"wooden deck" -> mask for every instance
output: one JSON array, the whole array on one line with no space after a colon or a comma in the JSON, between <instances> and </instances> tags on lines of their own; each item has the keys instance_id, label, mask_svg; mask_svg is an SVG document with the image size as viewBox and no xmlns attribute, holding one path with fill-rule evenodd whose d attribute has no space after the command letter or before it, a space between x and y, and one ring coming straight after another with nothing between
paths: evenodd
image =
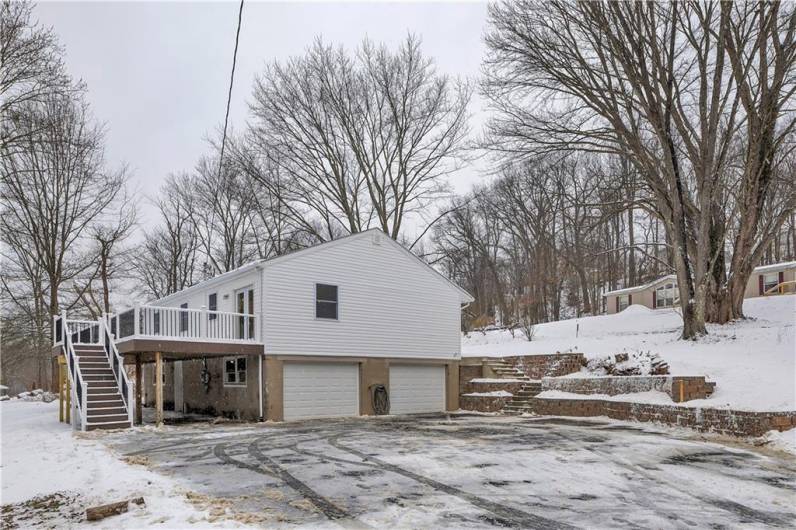
<instances>
[{"instance_id":1,"label":"wooden deck","mask_svg":"<svg viewBox=\"0 0 796 530\"><path fill-rule=\"evenodd\" d=\"M163 360L183 360L198 359L213 356L262 355L264 351L264 344L249 341L236 343L228 342L171 339L165 338L130 338L125 340L117 341L116 345L119 352L125 359L125 364L135 364L137 357L141 358L139 362L146 363L154 362L156 353L161 353Z\"/></svg>"}]
</instances>

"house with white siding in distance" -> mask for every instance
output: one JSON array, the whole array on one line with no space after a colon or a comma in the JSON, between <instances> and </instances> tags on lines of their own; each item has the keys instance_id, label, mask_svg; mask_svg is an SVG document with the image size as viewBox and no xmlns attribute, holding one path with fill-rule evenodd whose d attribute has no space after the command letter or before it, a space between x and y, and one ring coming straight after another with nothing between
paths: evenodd
<instances>
[{"instance_id":1,"label":"house with white siding in distance","mask_svg":"<svg viewBox=\"0 0 796 530\"><path fill-rule=\"evenodd\" d=\"M67 359L73 355L80 362L82 350L103 349L112 366L104 394L128 423L139 416L142 403L176 411L207 413L251 420L291 420L322 417L435 412L458 409L461 310L473 297L379 230L370 230L275 258L256 261L153 302L92 322L70 320L66 314L55 320L56 349L67 357L66 367L76 367L75 381L90 387L85 403L78 394L76 415L87 418L85 428L118 427L111 421L91 421L107 414L93 414L91 387L85 380L87 366ZM117 371L113 359L135 368L136 385L125 380L126 370Z\"/></svg>"},{"instance_id":2,"label":"house with white siding in distance","mask_svg":"<svg viewBox=\"0 0 796 530\"><path fill-rule=\"evenodd\" d=\"M622 311L630 305L637 304L653 309L676 307L679 303L679 294L675 275L667 275L642 285L609 291L603 294L605 313L612 314ZM760 266L755 268L749 278L744 294L744 298L792 293L796 290L796 261L792 261Z\"/></svg>"}]
</instances>

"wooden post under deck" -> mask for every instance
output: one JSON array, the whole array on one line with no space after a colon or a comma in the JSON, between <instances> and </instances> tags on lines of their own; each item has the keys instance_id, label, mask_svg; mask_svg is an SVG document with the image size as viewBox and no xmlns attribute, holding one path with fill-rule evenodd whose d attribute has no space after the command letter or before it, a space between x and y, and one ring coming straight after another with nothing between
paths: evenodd
<instances>
[{"instance_id":1,"label":"wooden post under deck","mask_svg":"<svg viewBox=\"0 0 796 530\"><path fill-rule=\"evenodd\" d=\"M143 425L142 406L142 401L143 381L141 357L140 353L135 355L135 425Z\"/></svg>"},{"instance_id":2,"label":"wooden post under deck","mask_svg":"<svg viewBox=\"0 0 796 530\"><path fill-rule=\"evenodd\" d=\"M65 374L64 365L64 356L59 354L58 359L58 380L59 402L59 421L64 423L65 419L65 413L64 408L66 404L65 399L64 390L65 385L64 378Z\"/></svg>"},{"instance_id":3,"label":"wooden post under deck","mask_svg":"<svg viewBox=\"0 0 796 530\"><path fill-rule=\"evenodd\" d=\"M70 379L67 373L65 378L66 388L66 423L71 424L71 410L72 406L71 399L71 388Z\"/></svg>"},{"instance_id":4,"label":"wooden post under deck","mask_svg":"<svg viewBox=\"0 0 796 530\"><path fill-rule=\"evenodd\" d=\"M157 427L162 426L163 422L163 369L162 356L161 352L155 352L155 363L156 367L155 374L155 387L156 409L156 423Z\"/></svg>"}]
</instances>

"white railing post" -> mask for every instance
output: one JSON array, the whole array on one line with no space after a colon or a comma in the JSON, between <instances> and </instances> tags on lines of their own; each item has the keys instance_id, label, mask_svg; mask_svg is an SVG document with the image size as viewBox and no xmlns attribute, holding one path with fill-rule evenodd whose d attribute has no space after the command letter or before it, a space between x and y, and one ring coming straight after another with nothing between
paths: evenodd
<instances>
[{"instance_id":1,"label":"white railing post","mask_svg":"<svg viewBox=\"0 0 796 530\"><path fill-rule=\"evenodd\" d=\"M87 401L87 387L81 376L82 401L81 402L81 430L86 432L87 416L87 408L88 410Z\"/></svg>"},{"instance_id":2,"label":"white railing post","mask_svg":"<svg viewBox=\"0 0 796 530\"><path fill-rule=\"evenodd\" d=\"M53 345L57 344L57 323L58 315L53 315L52 318L52 329Z\"/></svg>"},{"instance_id":3,"label":"white railing post","mask_svg":"<svg viewBox=\"0 0 796 530\"><path fill-rule=\"evenodd\" d=\"M134 424L134 412L133 393L133 389L128 376L127 380L127 398L128 414L128 418L130 422L131 428Z\"/></svg>"},{"instance_id":4,"label":"white railing post","mask_svg":"<svg viewBox=\"0 0 796 530\"><path fill-rule=\"evenodd\" d=\"M133 335L138 336L140 332L140 324L139 320L140 310L140 305L137 301L134 305L134 316Z\"/></svg>"},{"instance_id":5,"label":"white railing post","mask_svg":"<svg viewBox=\"0 0 796 530\"><path fill-rule=\"evenodd\" d=\"M207 329L209 326L209 314L206 306L202 304L201 309L199 325L199 334L200 338L205 338L207 335Z\"/></svg>"},{"instance_id":6,"label":"white railing post","mask_svg":"<svg viewBox=\"0 0 796 530\"><path fill-rule=\"evenodd\" d=\"M63 338L65 344L66 340L66 335L68 331L67 324L67 319L66 321L67 314L65 310L64 309L61 313L61 318L62 340Z\"/></svg>"}]
</instances>

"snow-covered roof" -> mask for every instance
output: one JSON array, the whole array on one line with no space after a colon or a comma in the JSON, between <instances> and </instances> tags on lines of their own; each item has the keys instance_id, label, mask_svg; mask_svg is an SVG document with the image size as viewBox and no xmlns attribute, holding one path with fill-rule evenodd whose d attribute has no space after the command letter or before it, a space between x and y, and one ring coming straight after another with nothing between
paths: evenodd
<instances>
[{"instance_id":1,"label":"snow-covered roof","mask_svg":"<svg viewBox=\"0 0 796 530\"><path fill-rule=\"evenodd\" d=\"M758 274L772 272L777 272L781 270L785 270L789 269L796 268L796 261L790 261L756 267L753 272Z\"/></svg>"},{"instance_id":2,"label":"snow-covered roof","mask_svg":"<svg viewBox=\"0 0 796 530\"><path fill-rule=\"evenodd\" d=\"M643 291L655 286L666 281L676 280L676 275L670 274L656 279L648 283L642 285L610 291L603 293L603 296L615 296L634 293L635 292Z\"/></svg>"}]
</instances>

